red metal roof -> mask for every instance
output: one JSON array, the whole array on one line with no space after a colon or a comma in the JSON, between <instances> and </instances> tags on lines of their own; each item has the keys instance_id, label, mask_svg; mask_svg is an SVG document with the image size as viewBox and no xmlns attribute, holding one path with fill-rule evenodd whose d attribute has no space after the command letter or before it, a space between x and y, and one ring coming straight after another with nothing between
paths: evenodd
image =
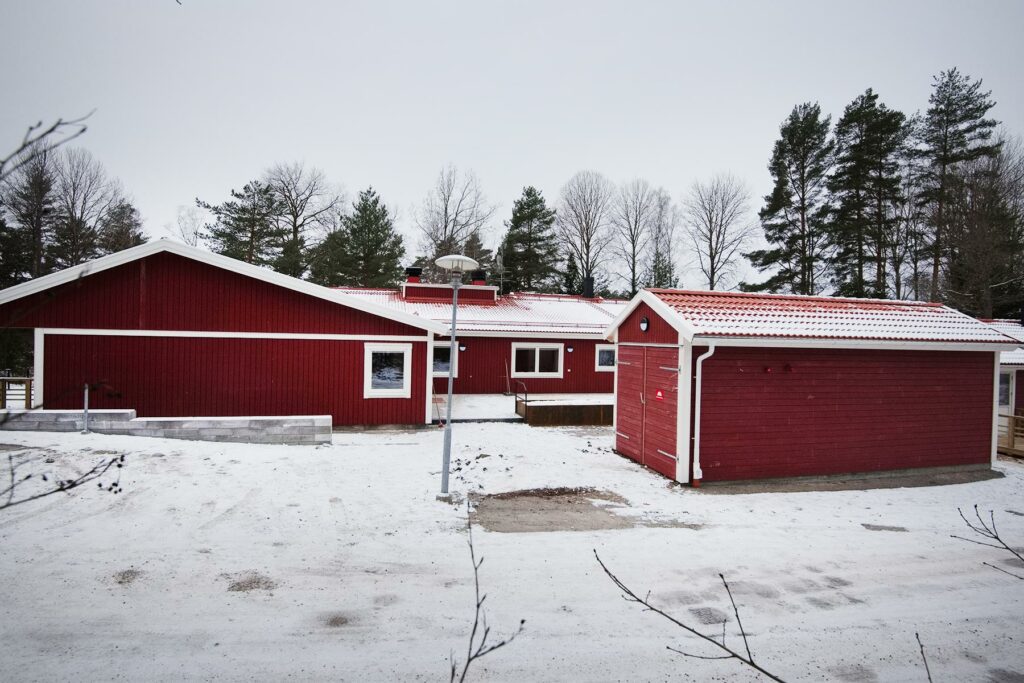
<instances>
[{"instance_id":1,"label":"red metal roof","mask_svg":"<svg viewBox=\"0 0 1024 683\"><path fill-rule=\"evenodd\" d=\"M800 338L968 343L1014 343L1011 339L994 328L967 315L938 303L892 300L655 289L649 289L650 293L679 316L695 335Z\"/></svg>"}]
</instances>

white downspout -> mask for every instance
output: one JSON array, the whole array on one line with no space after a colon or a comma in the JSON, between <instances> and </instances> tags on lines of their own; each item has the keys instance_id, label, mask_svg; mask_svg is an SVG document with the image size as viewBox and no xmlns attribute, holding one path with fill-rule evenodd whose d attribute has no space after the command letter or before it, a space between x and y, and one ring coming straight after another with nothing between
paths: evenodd
<instances>
[{"instance_id":1,"label":"white downspout","mask_svg":"<svg viewBox=\"0 0 1024 683\"><path fill-rule=\"evenodd\" d=\"M993 414L991 444L991 459L990 463L993 468L996 466L998 457L999 411L999 389L1001 369L1000 364L1001 356L1000 352L994 352L993 403ZM1011 417L1008 421L1008 430L1014 429L1014 422ZM1010 415L1014 415L1013 404L1013 397L1011 396L1010 410L1009 411ZM1011 377L1017 373L1014 371Z\"/></svg>"},{"instance_id":2,"label":"white downspout","mask_svg":"<svg viewBox=\"0 0 1024 683\"><path fill-rule=\"evenodd\" d=\"M711 344L706 352L698 357L696 363L696 370L694 408L694 436L692 485L698 487L702 478L702 471L700 463L702 387L702 368L703 362L714 354L716 349L715 345Z\"/></svg>"}]
</instances>

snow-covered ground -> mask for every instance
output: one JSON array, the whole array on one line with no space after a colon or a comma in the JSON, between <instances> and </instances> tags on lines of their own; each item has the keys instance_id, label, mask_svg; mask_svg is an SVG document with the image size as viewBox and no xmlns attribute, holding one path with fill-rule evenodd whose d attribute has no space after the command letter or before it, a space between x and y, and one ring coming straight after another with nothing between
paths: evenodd
<instances>
[{"instance_id":1,"label":"snow-covered ground","mask_svg":"<svg viewBox=\"0 0 1024 683\"><path fill-rule=\"evenodd\" d=\"M437 501L441 430L336 433L333 445L320 447L252 446L78 434L2 433L0 442L49 450L57 472L92 463L108 451L129 453L120 495L91 488L0 511L0 680L445 680L449 651L462 658L473 614L472 572L466 544L465 509ZM956 507L994 508L1002 533L1015 545L1024 545L1024 466L1000 461L1005 478L952 486L858 491L725 495L679 487L609 452L610 429L540 429L518 424L457 424L454 491L490 493L550 486L587 486L618 494L626 503L601 502L636 525L603 530L506 533L473 528L491 628L501 636L526 619L525 632L510 645L481 660L470 676L476 680L759 680L736 662L682 658L665 646L708 655L717 654L666 622L624 601L594 560L593 548L626 583L682 619L716 634L728 618L728 644L740 645L718 572L729 578L758 663L789 681L926 681L914 633L919 631L936 681L1022 680L1024 673L1024 582L982 565L984 561L1013 570L1003 553L949 537L967 533Z\"/></svg>"}]
</instances>

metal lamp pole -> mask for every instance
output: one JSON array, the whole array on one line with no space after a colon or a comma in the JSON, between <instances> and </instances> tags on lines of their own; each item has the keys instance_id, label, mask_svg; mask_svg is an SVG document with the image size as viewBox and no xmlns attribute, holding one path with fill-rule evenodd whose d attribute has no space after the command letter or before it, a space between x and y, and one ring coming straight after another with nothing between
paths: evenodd
<instances>
[{"instance_id":1,"label":"metal lamp pole","mask_svg":"<svg viewBox=\"0 0 1024 683\"><path fill-rule=\"evenodd\" d=\"M451 255L438 258L435 264L450 271L452 276L451 283L453 290L453 300L450 336L450 347L446 415L443 448L443 454L441 496L446 498L449 493L449 478L452 429L453 386L457 349L457 335L456 330L458 295L458 291L461 286L461 277L464 272L478 267L477 261L461 255Z\"/></svg>"}]
</instances>

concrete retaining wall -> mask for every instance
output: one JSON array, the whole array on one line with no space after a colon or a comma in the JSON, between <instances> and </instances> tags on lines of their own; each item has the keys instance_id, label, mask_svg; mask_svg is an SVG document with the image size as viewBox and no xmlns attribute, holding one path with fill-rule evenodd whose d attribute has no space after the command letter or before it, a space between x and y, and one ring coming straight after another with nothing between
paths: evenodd
<instances>
[{"instance_id":1,"label":"concrete retaining wall","mask_svg":"<svg viewBox=\"0 0 1024 683\"><path fill-rule=\"evenodd\" d=\"M90 411L90 431L107 434L117 434L207 441L312 445L331 442L332 428L332 416L202 417L178 418L137 418L134 410ZM43 410L27 411L9 410L0 412L0 430L42 431L63 432L81 431L83 427L82 411L63 411Z\"/></svg>"}]
</instances>

